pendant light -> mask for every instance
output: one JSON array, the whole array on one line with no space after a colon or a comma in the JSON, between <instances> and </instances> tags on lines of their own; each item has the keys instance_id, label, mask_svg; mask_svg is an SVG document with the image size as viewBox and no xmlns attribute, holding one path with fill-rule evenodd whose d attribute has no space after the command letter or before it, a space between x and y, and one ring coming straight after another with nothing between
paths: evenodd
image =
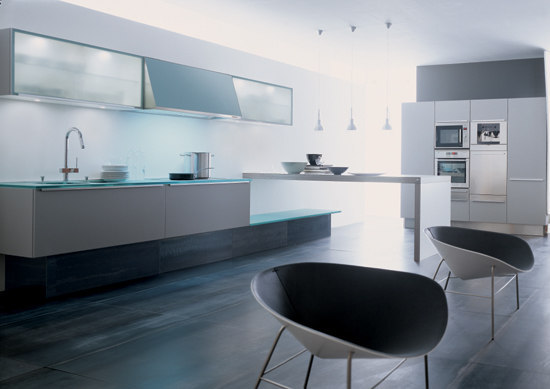
<instances>
[{"instance_id":1,"label":"pendant light","mask_svg":"<svg viewBox=\"0 0 550 389\"><path fill-rule=\"evenodd\" d=\"M315 127L314 126L314 131L324 131L324 129L321 123L320 110L321 88L321 75L320 70L321 58L321 35L323 34L323 30L319 28L318 33L319 40L318 45L318 112L317 123Z\"/></svg>"},{"instance_id":2,"label":"pendant light","mask_svg":"<svg viewBox=\"0 0 550 389\"><path fill-rule=\"evenodd\" d=\"M357 130L357 129L354 123L353 114L353 81L354 59L354 41L352 37L351 48L351 59L350 82L350 122L346 129L349 131L353 131ZM352 25L350 27L352 33L354 33L356 29L356 26Z\"/></svg>"},{"instance_id":3,"label":"pendant light","mask_svg":"<svg viewBox=\"0 0 550 389\"><path fill-rule=\"evenodd\" d=\"M392 25L392 23L388 21L385 23L387 28L386 45L386 117L385 122L381 130L392 130L392 127L389 121L389 30Z\"/></svg>"}]
</instances>

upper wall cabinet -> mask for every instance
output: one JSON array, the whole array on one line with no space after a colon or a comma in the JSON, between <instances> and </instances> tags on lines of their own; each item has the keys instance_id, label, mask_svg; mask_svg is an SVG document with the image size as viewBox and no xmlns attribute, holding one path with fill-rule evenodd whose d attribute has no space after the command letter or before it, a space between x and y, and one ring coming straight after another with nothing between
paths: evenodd
<instances>
[{"instance_id":1,"label":"upper wall cabinet","mask_svg":"<svg viewBox=\"0 0 550 389\"><path fill-rule=\"evenodd\" d=\"M142 59L139 57L19 31L15 30L1 30L0 35L0 49L3 54L0 69L1 74L0 91L1 95L34 96L61 99L67 102L78 101L132 107L141 107L142 79Z\"/></svg>"},{"instance_id":2,"label":"upper wall cabinet","mask_svg":"<svg viewBox=\"0 0 550 389\"><path fill-rule=\"evenodd\" d=\"M0 30L0 48L2 55L0 66L1 77L0 88L1 95L38 96L59 99L134 107L142 107L142 58L135 56L14 30Z\"/></svg>"},{"instance_id":3,"label":"upper wall cabinet","mask_svg":"<svg viewBox=\"0 0 550 389\"><path fill-rule=\"evenodd\" d=\"M456 101L435 101L435 121L439 122L470 121L470 100L458 100Z\"/></svg>"},{"instance_id":4,"label":"upper wall cabinet","mask_svg":"<svg viewBox=\"0 0 550 389\"><path fill-rule=\"evenodd\" d=\"M179 112L186 115L198 115L202 117L217 118L241 118L247 120L288 125L292 125L292 89L276 85L255 81L207 70L150 58L145 58L144 66L145 80L144 108L153 112L164 111Z\"/></svg>"},{"instance_id":5,"label":"upper wall cabinet","mask_svg":"<svg viewBox=\"0 0 550 389\"><path fill-rule=\"evenodd\" d=\"M149 109L181 112L186 114L201 115L208 117L227 117L240 118L241 114L234 86L230 75L145 57L145 81L144 108Z\"/></svg>"},{"instance_id":6,"label":"upper wall cabinet","mask_svg":"<svg viewBox=\"0 0 550 389\"><path fill-rule=\"evenodd\" d=\"M82 104L125 109L140 108L145 112L158 113L177 112L184 115L205 118L241 118L246 120L289 125L293 124L293 92L292 88L241 78L231 75L150 58L146 58L13 29L0 30L0 96L16 96L29 99L43 98L68 104Z\"/></svg>"},{"instance_id":7,"label":"upper wall cabinet","mask_svg":"<svg viewBox=\"0 0 550 389\"><path fill-rule=\"evenodd\" d=\"M471 120L478 121L488 120L489 121L506 121L508 117L508 99L491 99L489 100L471 100Z\"/></svg>"},{"instance_id":8,"label":"upper wall cabinet","mask_svg":"<svg viewBox=\"0 0 550 389\"><path fill-rule=\"evenodd\" d=\"M233 81L237 95L243 119L279 124L292 125L292 119L293 113L292 109L293 103L293 96L291 88L235 77L233 77Z\"/></svg>"}]
</instances>

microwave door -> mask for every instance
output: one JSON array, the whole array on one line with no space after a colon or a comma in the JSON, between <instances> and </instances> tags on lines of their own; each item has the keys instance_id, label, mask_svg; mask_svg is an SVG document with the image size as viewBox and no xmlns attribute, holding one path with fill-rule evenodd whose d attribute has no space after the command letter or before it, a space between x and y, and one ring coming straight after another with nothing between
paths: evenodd
<instances>
[{"instance_id":1,"label":"microwave door","mask_svg":"<svg viewBox=\"0 0 550 389\"><path fill-rule=\"evenodd\" d=\"M440 125L436 127L436 147L445 148L463 148L463 139L462 126L458 125Z\"/></svg>"}]
</instances>

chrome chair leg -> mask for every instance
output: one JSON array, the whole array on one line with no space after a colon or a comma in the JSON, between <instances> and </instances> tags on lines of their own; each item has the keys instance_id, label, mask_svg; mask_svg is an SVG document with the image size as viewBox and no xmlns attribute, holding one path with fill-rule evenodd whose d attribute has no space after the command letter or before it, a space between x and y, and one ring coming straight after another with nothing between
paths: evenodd
<instances>
[{"instance_id":1,"label":"chrome chair leg","mask_svg":"<svg viewBox=\"0 0 550 389\"><path fill-rule=\"evenodd\" d=\"M515 275L516 281L516 295L517 309L518 311L520 307L519 296L519 287L518 274Z\"/></svg>"},{"instance_id":2,"label":"chrome chair leg","mask_svg":"<svg viewBox=\"0 0 550 389\"><path fill-rule=\"evenodd\" d=\"M426 389L429 389L429 381L428 364L428 354L424 355L425 374L425 383Z\"/></svg>"},{"instance_id":3,"label":"chrome chair leg","mask_svg":"<svg viewBox=\"0 0 550 389\"><path fill-rule=\"evenodd\" d=\"M442 264L444 261L444 259L442 258L438 265L436 270L432 279L433 280L435 281L438 273Z\"/></svg>"},{"instance_id":4,"label":"chrome chair leg","mask_svg":"<svg viewBox=\"0 0 550 389\"><path fill-rule=\"evenodd\" d=\"M347 389L351 389L351 380L352 370L351 372L352 366L352 360L353 352L350 352L348 356L347 363Z\"/></svg>"},{"instance_id":5,"label":"chrome chair leg","mask_svg":"<svg viewBox=\"0 0 550 389\"><path fill-rule=\"evenodd\" d=\"M313 360L315 355L311 354L309 362L306 376L304 384L304 389L307 389L307 387L311 371Z\"/></svg>"},{"instance_id":6,"label":"chrome chair leg","mask_svg":"<svg viewBox=\"0 0 550 389\"><path fill-rule=\"evenodd\" d=\"M491 339L493 342L494 338L494 300L495 296L494 287L494 277L495 265L491 266Z\"/></svg>"},{"instance_id":7,"label":"chrome chair leg","mask_svg":"<svg viewBox=\"0 0 550 389\"><path fill-rule=\"evenodd\" d=\"M449 271L448 274L445 284L444 289L446 292L448 285L451 275L451 271Z\"/></svg>"},{"instance_id":8,"label":"chrome chair leg","mask_svg":"<svg viewBox=\"0 0 550 389\"><path fill-rule=\"evenodd\" d=\"M286 328L285 326L282 326L279 330L266 360L263 366L254 388L256 389L259 387L260 383L270 361L277 344L282 334Z\"/></svg>"}]
</instances>

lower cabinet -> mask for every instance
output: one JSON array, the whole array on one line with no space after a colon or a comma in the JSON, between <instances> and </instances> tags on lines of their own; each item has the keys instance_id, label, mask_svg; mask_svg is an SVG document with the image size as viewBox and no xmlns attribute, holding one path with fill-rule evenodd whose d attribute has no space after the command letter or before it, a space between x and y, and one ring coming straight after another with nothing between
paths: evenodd
<instances>
[{"instance_id":1,"label":"lower cabinet","mask_svg":"<svg viewBox=\"0 0 550 389\"><path fill-rule=\"evenodd\" d=\"M546 217L547 212L546 207L546 181L542 179L536 179L512 180L508 180L507 195L507 222L511 223L531 225L543 225L547 224Z\"/></svg>"},{"instance_id":2,"label":"lower cabinet","mask_svg":"<svg viewBox=\"0 0 550 389\"><path fill-rule=\"evenodd\" d=\"M17 188L0 188L0 253L13 256L34 258L158 240L250 225L250 181L230 182L145 185L109 187Z\"/></svg>"},{"instance_id":3,"label":"lower cabinet","mask_svg":"<svg viewBox=\"0 0 550 389\"><path fill-rule=\"evenodd\" d=\"M164 189L163 185L150 185L152 186L105 188L91 189L87 188L36 190L35 194L34 233L34 245L33 256L37 257L106 247L159 239L163 238L165 218Z\"/></svg>"},{"instance_id":4,"label":"lower cabinet","mask_svg":"<svg viewBox=\"0 0 550 389\"><path fill-rule=\"evenodd\" d=\"M248 226L250 222L250 182L237 182L239 183L199 184L174 184L166 187L166 238L239 227Z\"/></svg>"},{"instance_id":5,"label":"lower cabinet","mask_svg":"<svg viewBox=\"0 0 550 389\"><path fill-rule=\"evenodd\" d=\"M451 221L469 221L470 219L469 189L451 189Z\"/></svg>"},{"instance_id":6,"label":"lower cabinet","mask_svg":"<svg viewBox=\"0 0 550 389\"><path fill-rule=\"evenodd\" d=\"M499 198L492 201L485 198L480 199L476 198L476 195L471 195L470 200L470 221L475 222L500 223L506 223L506 210L507 212L506 196L494 196Z\"/></svg>"}]
</instances>

